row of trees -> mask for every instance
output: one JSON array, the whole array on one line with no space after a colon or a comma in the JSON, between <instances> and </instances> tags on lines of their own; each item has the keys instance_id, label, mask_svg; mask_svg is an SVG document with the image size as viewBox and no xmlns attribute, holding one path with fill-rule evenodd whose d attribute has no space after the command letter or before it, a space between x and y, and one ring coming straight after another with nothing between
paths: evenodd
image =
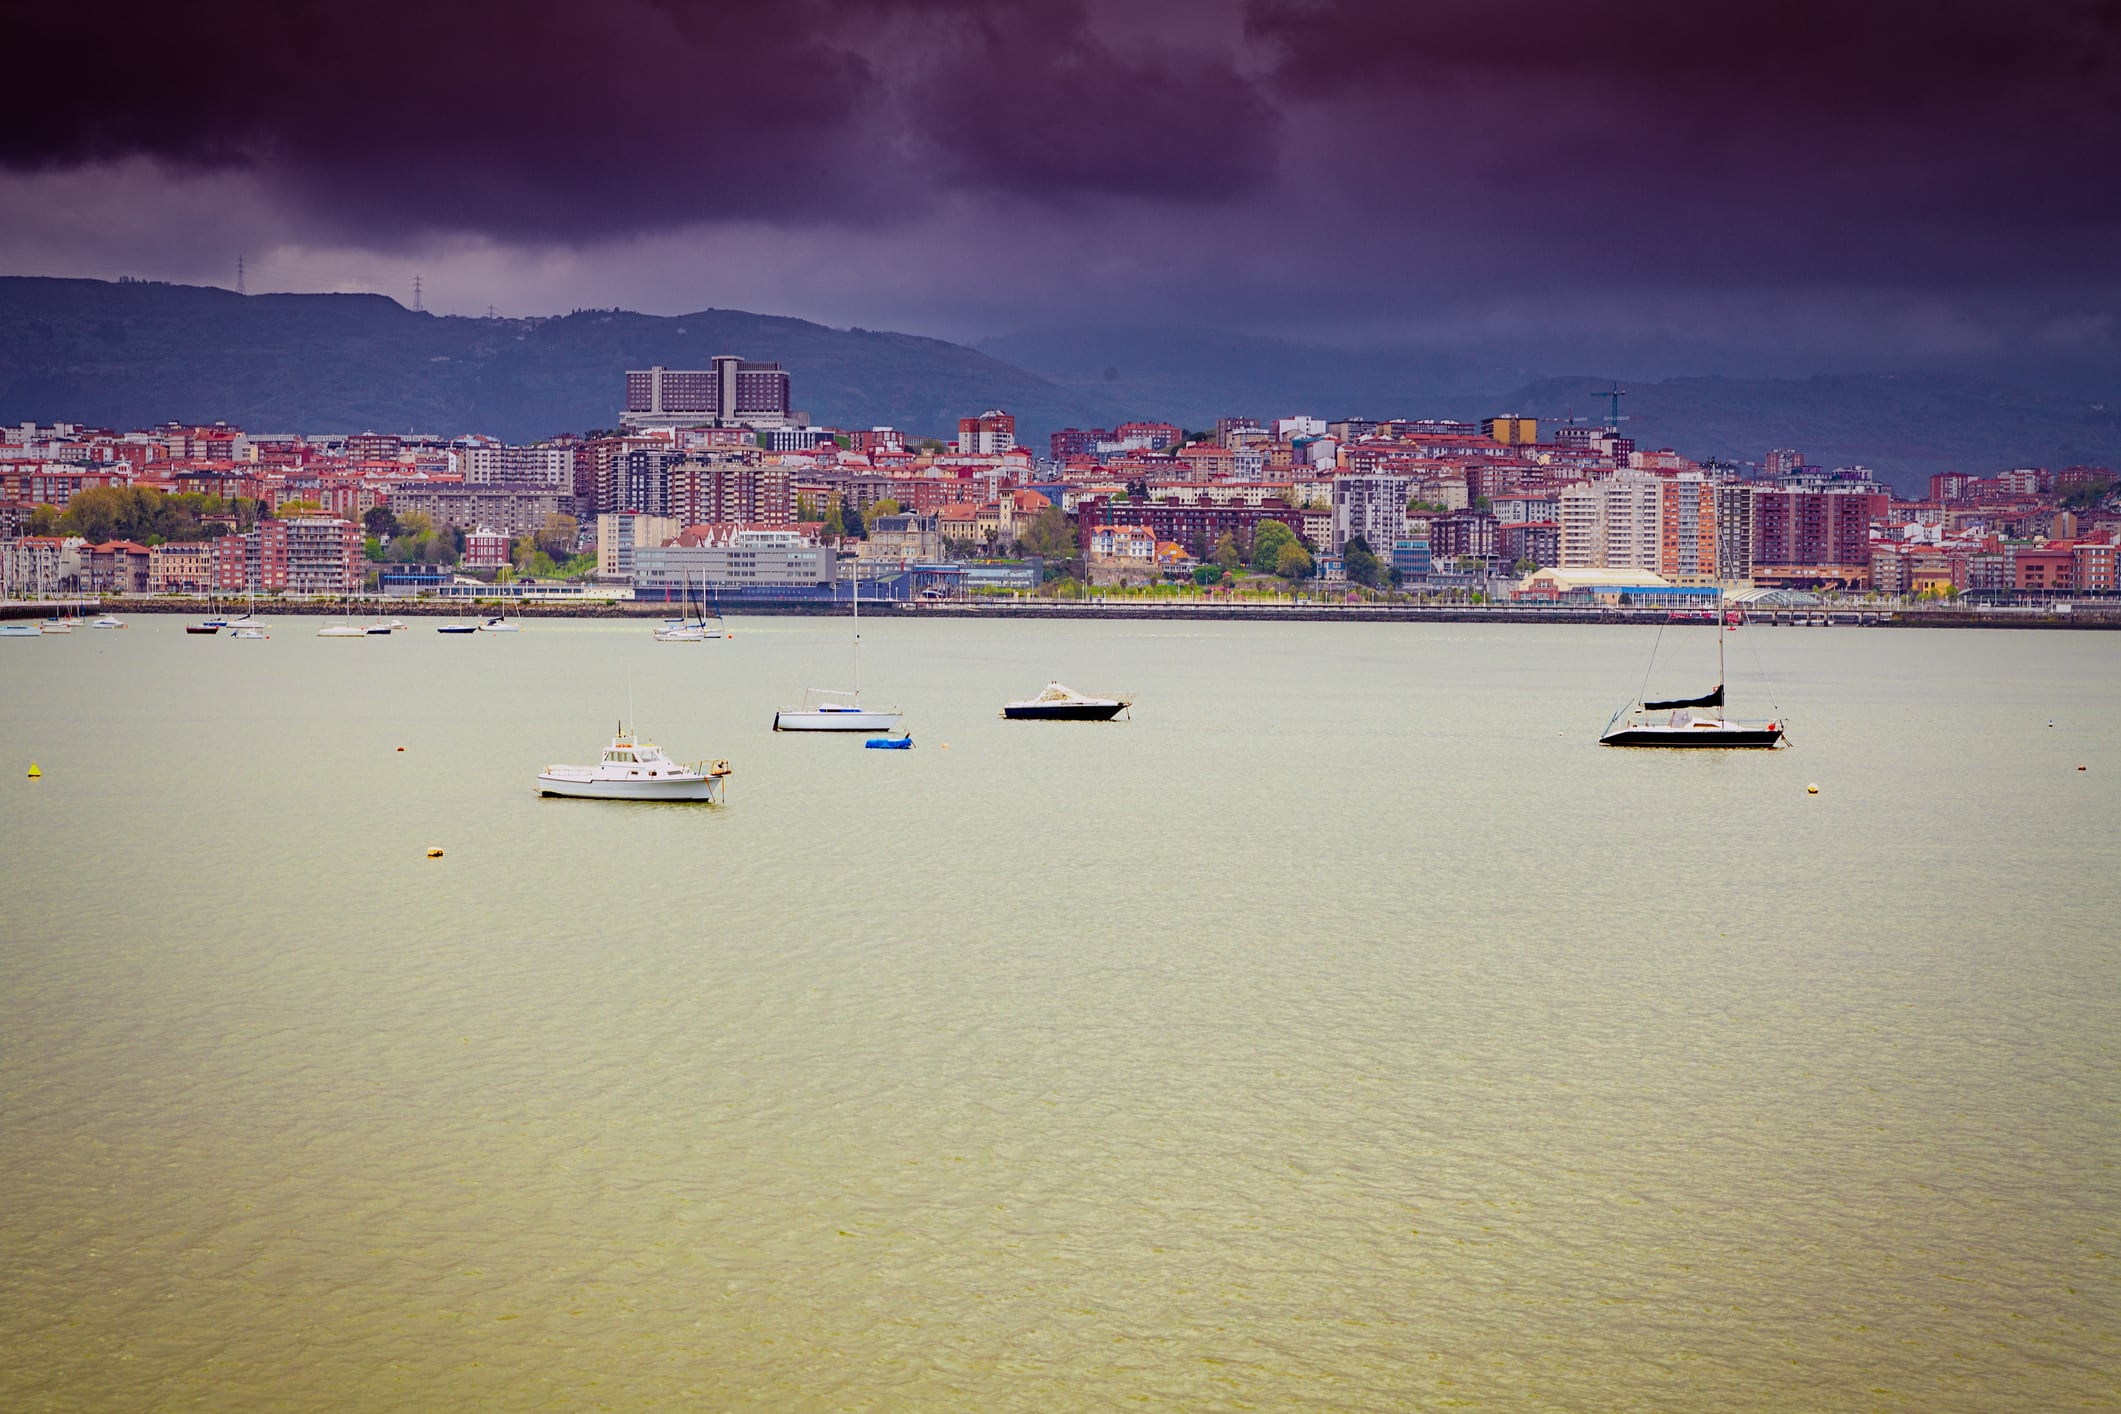
<instances>
[{"instance_id":1,"label":"row of trees","mask_svg":"<svg viewBox=\"0 0 2121 1414\"><path fill-rule=\"evenodd\" d=\"M265 513L261 503L245 498L224 499L202 493L167 494L149 487L118 486L89 488L73 495L63 511L51 506L36 506L27 521L28 534L44 536L80 536L95 544L121 539L149 545L175 541L198 541L249 528Z\"/></svg>"}]
</instances>

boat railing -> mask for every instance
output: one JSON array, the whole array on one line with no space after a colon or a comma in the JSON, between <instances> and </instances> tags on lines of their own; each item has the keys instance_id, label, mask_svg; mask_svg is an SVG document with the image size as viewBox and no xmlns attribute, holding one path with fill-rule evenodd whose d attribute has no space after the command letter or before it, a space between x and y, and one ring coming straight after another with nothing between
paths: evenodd
<instances>
[{"instance_id":1,"label":"boat railing","mask_svg":"<svg viewBox=\"0 0 2121 1414\"><path fill-rule=\"evenodd\" d=\"M732 769L727 759L713 759L681 763L681 769L695 775L711 777L722 777L732 774Z\"/></svg>"}]
</instances>

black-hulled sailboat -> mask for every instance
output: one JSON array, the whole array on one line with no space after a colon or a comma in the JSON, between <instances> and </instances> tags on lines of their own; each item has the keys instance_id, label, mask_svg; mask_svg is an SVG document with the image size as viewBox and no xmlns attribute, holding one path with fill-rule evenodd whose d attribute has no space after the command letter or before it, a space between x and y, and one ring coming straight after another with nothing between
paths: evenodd
<instances>
[{"instance_id":1,"label":"black-hulled sailboat","mask_svg":"<svg viewBox=\"0 0 2121 1414\"><path fill-rule=\"evenodd\" d=\"M1637 747L1732 748L1774 748L1782 742L1784 734L1781 720L1742 721L1725 718L1724 635L1726 631L1720 593L1714 625L1718 643L1718 682L1714 690L1696 697L1633 702L1616 712L1599 739L1602 745Z\"/></svg>"}]
</instances>

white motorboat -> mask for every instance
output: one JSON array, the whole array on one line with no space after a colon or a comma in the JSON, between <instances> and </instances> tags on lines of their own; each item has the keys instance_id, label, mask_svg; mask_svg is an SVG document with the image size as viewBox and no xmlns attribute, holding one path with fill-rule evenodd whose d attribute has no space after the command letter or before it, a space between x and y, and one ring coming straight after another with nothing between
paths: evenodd
<instances>
[{"instance_id":1,"label":"white motorboat","mask_svg":"<svg viewBox=\"0 0 2121 1414\"><path fill-rule=\"evenodd\" d=\"M72 621L54 618L42 622L39 627L42 634L70 634L75 630Z\"/></svg>"},{"instance_id":2,"label":"white motorboat","mask_svg":"<svg viewBox=\"0 0 2121 1414\"><path fill-rule=\"evenodd\" d=\"M236 627L233 634L234 639L242 641L265 641L269 636L264 626L256 623L246 623Z\"/></svg>"},{"instance_id":3,"label":"white motorboat","mask_svg":"<svg viewBox=\"0 0 2121 1414\"><path fill-rule=\"evenodd\" d=\"M1132 704L1127 700L1089 697L1054 680L1037 697L1005 704L1002 714L1006 719L1021 720L1108 721Z\"/></svg>"},{"instance_id":4,"label":"white motorboat","mask_svg":"<svg viewBox=\"0 0 2121 1414\"><path fill-rule=\"evenodd\" d=\"M671 759L658 746L627 731L622 723L596 766L552 765L538 775L538 789L542 796L610 800L722 803L730 766L726 760L680 763Z\"/></svg>"},{"instance_id":5,"label":"white motorboat","mask_svg":"<svg viewBox=\"0 0 2121 1414\"><path fill-rule=\"evenodd\" d=\"M39 638L43 635L36 624L17 621L0 623L0 637L15 638Z\"/></svg>"},{"instance_id":6,"label":"white motorboat","mask_svg":"<svg viewBox=\"0 0 2121 1414\"><path fill-rule=\"evenodd\" d=\"M456 635L473 634L479 631L478 625L472 624L445 624L437 627L437 633Z\"/></svg>"},{"instance_id":7,"label":"white motorboat","mask_svg":"<svg viewBox=\"0 0 2121 1414\"><path fill-rule=\"evenodd\" d=\"M93 621L92 627L98 629L122 629L127 626L123 621L110 614L105 614Z\"/></svg>"},{"instance_id":8,"label":"white motorboat","mask_svg":"<svg viewBox=\"0 0 2121 1414\"><path fill-rule=\"evenodd\" d=\"M860 658L859 611L859 577L854 584L853 611L855 624L853 686L851 691L808 688L797 707L777 710L773 723L773 731L848 732L887 732L896 727L902 714L897 707L883 710L865 709L860 704L859 675Z\"/></svg>"},{"instance_id":9,"label":"white motorboat","mask_svg":"<svg viewBox=\"0 0 2121 1414\"><path fill-rule=\"evenodd\" d=\"M319 638L363 638L368 636L368 630L359 626L347 625L328 625L316 631Z\"/></svg>"}]
</instances>

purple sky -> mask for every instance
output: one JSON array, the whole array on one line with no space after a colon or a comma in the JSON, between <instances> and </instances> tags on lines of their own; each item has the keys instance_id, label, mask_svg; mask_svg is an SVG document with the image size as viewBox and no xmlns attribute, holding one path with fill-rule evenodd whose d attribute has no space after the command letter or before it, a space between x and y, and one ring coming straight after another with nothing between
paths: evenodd
<instances>
[{"instance_id":1,"label":"purple sky","mask_svg":"<svg viewBox=\"0 0 2121 1414\"><path fill-rule=\"evenodd\" d=\"M413 0L169 0L159 5L40 4L15 18L16 65L0 101L0 272L232 281L242 253L253 289L375 288L408 300L416 271L437 311L542 313L598 304L669 313L717 304L966 339L1046 323L1199 324L1323 340L1725 343L1851 367L1960 356L2110 357L2121 311L2121 4L2116 0L1715 2L1711 0L1137 0L1107 4L965 0L484 0L455 4Z\"/></svg>"}]
</instances>

